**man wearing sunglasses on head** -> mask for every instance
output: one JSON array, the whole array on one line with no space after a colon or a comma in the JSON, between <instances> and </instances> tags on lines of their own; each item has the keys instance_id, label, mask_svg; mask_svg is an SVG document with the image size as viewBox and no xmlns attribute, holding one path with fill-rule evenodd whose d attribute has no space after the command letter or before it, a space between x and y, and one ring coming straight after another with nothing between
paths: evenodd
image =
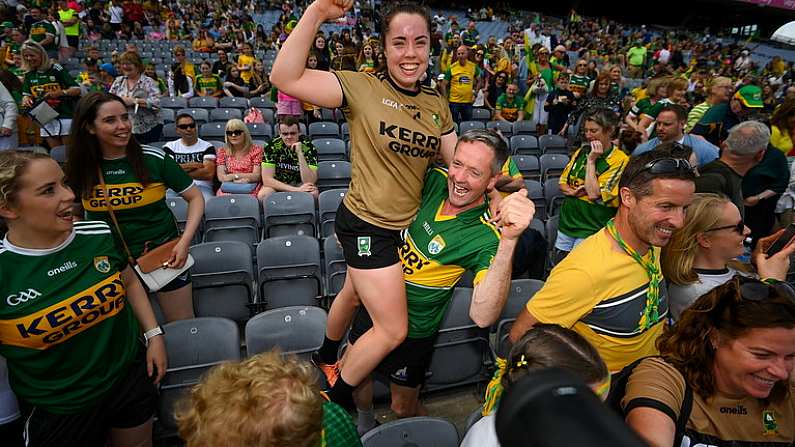
<instances>
[{"instance_id":1,"label":"man wearing sunglasses on head","mask_svg":"<svg viewBox=\"0 0 795 447\"><path fill-rule=\"evenodd\" d=\"M174 158L175 160L190 177L194 179L194 183L199 189L206 200L214 196L213 189L213 181L216 169L216 156L215 149L211 143L198 138L197 124L190 113L181 113L176 118L176 132L182 138L167 143L163 146L163 150Z\"/></svg>"},{"instance_id":2,"label":"man wearing sunglasses on head","mask_svg":"<svg viewBox=\"0 0 795 447\"><path fill-rule=\"evenodd\" d=\"M639 358L658 353L654 342L662 332L668 312L668 299L660 268L660 248L668 243L674 231L682 227L686 208L692 200L695 188L693 169L686 160L672 157L670 148L663 148L631 158L619 181L619 206L615 218L608 221L606 227L586 239L554 268L544 286L519 314L510 334L511 341L515 342L534 325L540 323L558 324L576 331L596 347L611 372L616 372Z\"/></svg>"}]
</instances>

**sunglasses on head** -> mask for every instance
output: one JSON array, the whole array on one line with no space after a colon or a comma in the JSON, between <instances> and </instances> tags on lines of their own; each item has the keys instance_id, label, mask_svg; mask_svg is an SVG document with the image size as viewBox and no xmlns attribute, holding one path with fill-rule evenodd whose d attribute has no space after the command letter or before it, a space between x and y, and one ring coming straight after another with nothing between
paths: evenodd
<instances>
[{"instance_id":1,"label":"sunglasses on head","mask_svg":"<svg viewBox=\"0 0 795 447\"><path fill-rule=\"evenodd\" d=\"M720 231L720 230L731 229L740 235L744 234L745 226L744 222L742 219L736 224L723 226L712 228L705 230L705 232Z\"/></svg>"},{"instance_id":2,"label":"sunglasses on head","mask_svg":"<svg viewBox=\"0 0 795 447\"><path fill-rule=\"evenodd\" d=\"M180 129L185 130L196 128L196 123L194 122L194 123L186 124L182 124L175 126Z\"/></svg>"},{"instance_id":3,"label":"sunglasses on head","mask_svg":"<svg viewBox=\"0 0 795 447\"><path fill-rule=\"evenodd\" d=\"M775 291L778 294L787 297L791 300L795 301L795 291L786 283L769 284L752 278L745 277L737 274L734 278L738 293L738 297L743 300L755 302L761 302L771 298L771 291Z\"/></svg>"},{"instance_id":4,"label":"sunglasses on head","mask_svg":"<svg viewBox=\"0 0 795 447\"><path fill-rule=\"evenodd\" d=\"M662 158L651 161L646 164L639 170L635 174L630 180L630 181L642 173L647 171L652 174L656 175L667 174L692 172L693 168L687 160L676 158Z\"/></svg>"},{"instance_id":5,"label":"sunglasses on head","mask_svg":"<svg viewBox=\"0 0 795 447\"><path fill-rule=\"evenodd\" d=\"M242 135L244 131L242 130L230 130L225 132L227 136L238 136Z\"/></svg>"}]
</instances>

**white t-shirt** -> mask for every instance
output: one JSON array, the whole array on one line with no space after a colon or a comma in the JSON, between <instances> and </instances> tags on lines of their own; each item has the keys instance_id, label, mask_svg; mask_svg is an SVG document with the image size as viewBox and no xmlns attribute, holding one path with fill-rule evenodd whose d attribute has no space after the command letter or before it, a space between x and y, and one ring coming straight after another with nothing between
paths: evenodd
<instances>
[{"instance_id":1,"label":"white t-shirt","mask_svg":"<svg viewBox=\"0 0 795 447\"><path fill-rule=\"evenodd\" d=\"M664 48L660 50L658 57L658 61L663 64L667 64L669 62L670 58L670 51Z\"/></svg>"},{"instance_id":2,"label":"white t-shirt","mask_svg":"<svg viewBox=\"0 0 795 447\"><path fill-rule=\"evenodd\" d=\"M460 446L461 447L499 447L500 445L497 437L495 425L495 412L491 414L483 417L474 424L467 432Z\"/></svg>"},{"instance_id":3,"label":"white t-shirt","mask_svg":"<svg viewBox=\"0 0 795 447\"><path fill-rule=\"evenodd\" d=\"M668 293L671 315L674 320L678 320L683 311L686 309L699 298L716 287L726 283L734 277L737 272L735 269L727 267L721 270L705 270L695 269L699 279L696 283L685 285L679 285L668 282Z\"/></svg>"},{"instance_id":4,"label":"white t-shirt","mask_svg":"<svg viewBox=\"0 0 795 447\"><path fill-rule=\"evenodd\" d=\"M191 163L202 163L206 160L210 160L215 161L216 157L215 149L212 144L199 138L196 143L190 146L184 145L181 139L166 143L163 147L164 151L175 159L178 164ZM212 181L195 179L194 182L197 186L212 188Z\"/></svg>"}]
</instances>

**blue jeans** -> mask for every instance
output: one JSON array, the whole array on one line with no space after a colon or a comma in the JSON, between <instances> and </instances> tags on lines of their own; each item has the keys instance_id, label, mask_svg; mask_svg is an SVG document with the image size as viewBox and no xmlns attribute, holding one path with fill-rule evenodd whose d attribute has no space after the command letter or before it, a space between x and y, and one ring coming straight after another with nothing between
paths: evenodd
<instances>
[{"instance_id":1,"label":"blue jeans","mask_svg":"<svg viewBox=\"0 0 795 447\"><path fill-rule=\"evenodd\" d=\"M472 120L473 110L473 105L470 103L458 103L450 102L449 105L452 116L453 121L458 122L468 121Z\"/></svg>"}]
</instances>

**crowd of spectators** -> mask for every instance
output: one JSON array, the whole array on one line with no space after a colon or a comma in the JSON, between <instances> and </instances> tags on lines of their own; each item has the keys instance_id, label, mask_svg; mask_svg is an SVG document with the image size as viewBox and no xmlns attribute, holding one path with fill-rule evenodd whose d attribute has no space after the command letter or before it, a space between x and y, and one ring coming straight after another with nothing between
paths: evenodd
<instances>
[{"instance_id":1,"label":"crowd of spectators","mask_svg":"<svg viewBox=\"0 0 795 447\"><path fill-rule=\"evenodd\" d=\"M795 68L778 56L761 65L751 43L684 30L655 30L571 13L565 18L487 8L458 15L436 14L427 29L429 65L419 77L418 92L444 99L445 113L432 115L437 130L485 119L494 129L532 129L527 134L564 141L566 161L552 178L562 196L553 234L530 228L502 241L554 238L544 285L518 314L508 339L516 343L505 361L500 359L482 420L466 438L463 445L498 445L493 415L504 386L506 393L527 370L558 365L577 373L604 400L612 379L625 377L618 408L628 425L652 446L707 444L795 442L795 397L790 376L795 365L795 296L789 262L795 243L770 256L765 252L793 219L795 207ZM107 163L157 182L163 193L151 205L169 228L154 236L162 242L178 236L163 202L166 193L182 195L191 205L188 229L174 249L173 263L182 265L204 209L199 204L216 196L244 193L265 202L275 191L318 194L318 147L304 129L314 122L349 119L357 79L342 72L360 72L380 81L389 76L385 37L376 31L378 11L358 2L332 26L313 34L302 73L317 70L340 84L342 102L329 108L303 100L303 93L286 87L284 75L271 78L272 64L311 5L289 0L218 2L131 0L6 1L0 12L0 153L22 146L69 147L66 176L88 216L103 220L105 211L86 198L105 183L101 173ZM264 413L295 405L259 430L250 429L257 421L245 406L234 407L241 443L261 442L268 437L303 446L330 437L332 445L346 445L356 435L342 407L354 409L339 399L338 385L325 400L303 362L268 355L217 368L195 389L180 416L182 436L192 445L225 442L214 419L245 386L257 388L251 404ZM514 158L500 159L499 151L519 156L508 135L490 132L485 136L462 132L464 144L483 143L495 152L491 175L474 189L485 214L520 210L513 192L526 190ZM0 221L19 219L18 192L30 190L29 171L47 165L47 175L64 177L60 169L32 156L0 157ZM246 104L239 116L223 119L223 142L199 134L202 121L188 110L165 115L162 102L205 97L208 105L233 98ZM168 321L194 317L189 274L158 294ZM1 434L20 427L12 394L0 393ZM360 433L374 426L371 399L358 397ZM481 35L477 24L504 16L507 27L502 35ZM135 256L145 253L145 223L125 236L133 241ZM332 369L322 368L331 387L341 376L327 331ZM251 125L276 125L273 138L263 141L253 138ZM403 417L425 413L416 395L397 413ZM278 19L268 28L256 19L277 10ZM142 50L144 44L167 41L160 54ZM474 285L493 271L493 255ZM7 232L22 235L25 226L16 221ZM288 403L282 392L300 394L302 400ZM0 255L17 250L7 238ZM164 127L172 122L177 136L166 137ZM131 278L121 259L112 266ZM346 282L345 299L359 300ZM355 97L359 114L369 97ZM475 291L473 300L498 294ZM356 194L377 194L361 184ZM378 129L352 129L368 137ZM118 161L136 150L140 159ZM294 433L284 433L294 423L303 425ZM0 306L0 324L10 314ZM20 375L12 370L12 388ZM368 323L380 330L378 317ZM406 89L389 79L397 92Z\"/></svg>"}]
</instances>

